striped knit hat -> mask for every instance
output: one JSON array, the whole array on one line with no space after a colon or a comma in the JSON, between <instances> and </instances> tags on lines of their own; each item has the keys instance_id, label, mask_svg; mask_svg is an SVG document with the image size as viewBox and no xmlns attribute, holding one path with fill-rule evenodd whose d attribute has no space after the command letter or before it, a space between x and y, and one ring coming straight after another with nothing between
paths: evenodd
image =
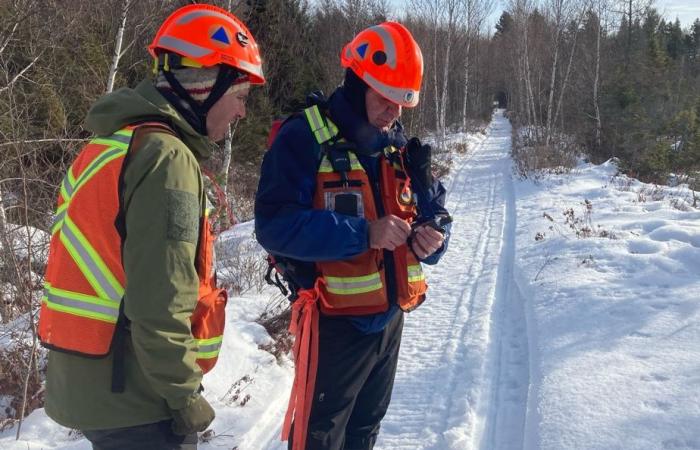
<instances>
[{"instance_id":1,"label":"striped knit hat","mask_svg":"<svg viewBox=\"0 0 700 450\"><path fill-rule=\"evenodd\" d=\"M172 74L194 100L201 104L207 99L213 88L218 76L219 66L203 68L189 68L171 69ZM231 86L224 95L241 90L250 84L247 76L243 75L233 82ZM165 77L162 71L157 76L155 85L157 89L169 91L176 95L177 94Z\"/></svg>"}]
</instances>

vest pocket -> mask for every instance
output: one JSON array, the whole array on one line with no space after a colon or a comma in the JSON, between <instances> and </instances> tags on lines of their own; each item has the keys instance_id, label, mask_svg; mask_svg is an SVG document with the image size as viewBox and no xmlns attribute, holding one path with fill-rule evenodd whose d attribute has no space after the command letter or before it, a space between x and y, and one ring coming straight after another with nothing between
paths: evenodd
<instances>
[{"instance_id":1,"label":"vest pocket","mask_svg":"<svg viewBox=\"0 0 700 450\"><path fill-rule=\"evenodd\" d=\"M213 289L198 300L195 310L191 318L191 328L193 336L198 345L197 363L205 374L213 368L216 363L222 345L225 322L225 309L227 302L227 293L225 289Z\"/></svg>"},{"instance_id":2,"label":"vest pocket","mask_svg":"<svg viewBox=\"0 0 700 450\"><path fill-rule=\"evenodd\" d=\"M404 311L409 312L420 306L425 299L425 294L428 288L423 270L421 264L407 245L405 245L395 250L394 254L396 261L396 276L398 288L398 299L399 307Z\"/></svg>"},{"instance_id":3,"label":"vest pocket","mask_svg":"<svg viewBox=\"0 0 700 450\"><path fill-rule=\"evenodd\" d=\"M337 213L354 217L365 217L362 191L351 190L327 191L324 194L324 199L325 209L333 211Z\"/></svg>"},{"instance_id":4,"label":"vest pocket","mask_svg":"<svg viewBox=\"0 0 700 450\"><path fill-rule=\"evenodd\" d=\"M318 266L324 281L321 287L321 310L327 315L360 315L380 313L388 310L388 304L384 287L385 283L384 272L378 269L378 260L380 253L374 249L348 260L319 263Z\"/></svg>"}]
</instances>

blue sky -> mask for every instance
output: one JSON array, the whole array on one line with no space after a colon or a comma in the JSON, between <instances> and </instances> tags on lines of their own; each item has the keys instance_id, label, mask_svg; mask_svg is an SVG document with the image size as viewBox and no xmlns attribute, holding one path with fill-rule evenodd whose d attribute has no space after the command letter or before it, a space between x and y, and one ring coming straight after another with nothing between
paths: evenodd
<instances>
[{"instance_id":1,"label":"blue sky","mask_svg":"<svg viewBox=\"0 0 700 450\"><path fill-rule=\"evenodd\" d=\"M691 25L696 18L700 18L700 0L657 0L656 5L658 10L666 17L674 21L676 17L678 17L683 27L687 27Z\"/></svg>"}]
</instances>

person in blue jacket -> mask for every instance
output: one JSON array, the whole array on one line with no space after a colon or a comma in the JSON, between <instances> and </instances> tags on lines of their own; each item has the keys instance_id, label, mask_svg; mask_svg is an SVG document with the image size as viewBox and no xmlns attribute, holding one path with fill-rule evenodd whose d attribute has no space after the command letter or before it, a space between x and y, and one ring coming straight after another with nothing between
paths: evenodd
<instances>
[{"instance_id":1,"label":"person in blue jacket","mask_svg":"<svg viewBox=\"0 0 700 450\"><path fill-rule=\"evenodd\" d=\"M393 250L410 240L410 249L423 264L436 264L446 249L449 238L449 224L442 227L419 224L450 216L444 206L446 190L430 173L430 148L415 138L408 140L398 119L403 106L414 106L417 101L420 79L413 95L396 98L396 88L376 83L378 77L371 77L371 66L364 73L352 60L362 60L365 65L385 65L407 54L394 65L403 70L422 68L420 50L408 31L400 24L389 22L362 31L344 50L345 81L328 99L316 98L315 102L338 129L340 137L353 144L353 151L374 188L375 204L379 204L380 155L386 147L405 148L411 159L410 175L418 207L417 227L412 228L406 221L381 211L377 220L369 221L360 215L350 215L327 209L313 208L317 177L323 150L303 113L294 115L283 124L264 159L255 204L255 227L257 240L279 262L283 263L288 281L299 289L312 288L317 277L316 263L347 260L375 248L383 252L386 274L393 273ZM333 316L321 314L319 324L318 369L305 443L290 441L290 448L323 449L371 449L376 441L381 421L388 408L396 370L404 316L396 301L397 286L394 277L387 275L385 288L389 306L387 312L357 316ZM362 42L373 42L375 56L361 55Z\"/></svg>"}]
</instances>

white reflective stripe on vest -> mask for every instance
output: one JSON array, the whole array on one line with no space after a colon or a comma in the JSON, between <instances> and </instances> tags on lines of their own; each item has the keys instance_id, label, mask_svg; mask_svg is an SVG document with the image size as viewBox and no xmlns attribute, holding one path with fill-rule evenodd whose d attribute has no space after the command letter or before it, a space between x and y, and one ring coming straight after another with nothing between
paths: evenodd
<instances>
[{"instance_id":1,"label":"white reflective stripe on vest","mask_svg":"<svg viewBox=\"0 0 700 450\"><path fill-rule=\"evenodd\" d=\"M84 235L67 215L60 232L60 239L79 269L93 288L99 297L119 301L122 297L124 293L124 289L116 278L108 268L102 259L87 240Z\"/></svg>"},{"instance_id":2,"label":"white reflective stripe on vest","mask_svg":"<svg viewBox=\"0 0 700 450\"><path fill-rule=\"evenodd\" d=\"M99 320L110 323L116 323L119 315L119 302L79 293L59 289L52 287L49 283L45 283L45 293L42 300L48 308L69 314Z\"/></svg>"}]
</instances>

